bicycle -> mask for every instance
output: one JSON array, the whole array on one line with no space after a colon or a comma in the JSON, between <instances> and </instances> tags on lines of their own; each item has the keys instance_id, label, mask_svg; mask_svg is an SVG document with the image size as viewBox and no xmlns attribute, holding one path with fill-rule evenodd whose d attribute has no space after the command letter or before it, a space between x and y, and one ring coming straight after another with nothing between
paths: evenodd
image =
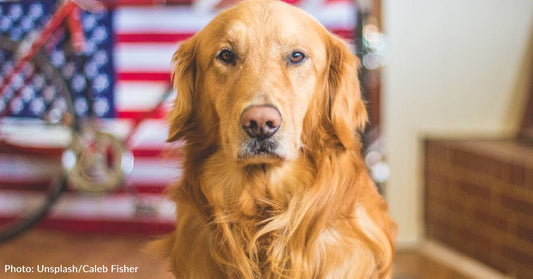
<instances>
[{"instance_id":1,"label":"bicycle","mask_svg":"<svg viewBox=\"0 0 533 279\"><path fill-rule=\"evenodd\" d=\"M76 63L83 63L84 33L80 19L81 10L100 10L106 5L116 5L116 2L96 2L92 0L66 0L55 12L40 31L29 35L19 43L7 38L0 38L0 152L10 155L8 164L2 172L16 172L29 166L37 167L41 174L31 185L22 189L15 183L0 183L0 203L12 217L0 219L0 242L13 238L32 227L44 218L59 198L67 189L92 194L105 194L124 186L125 178L132 171L134 159L130 147L132 137L141 123L161 108L172 92L171 85L161 96L156 106L135 119L125 137L121 138L103 130L101 117L93 110L94 98L88 90L84 90L81 98L85 100L88 107L84 116L76 112L73 93L65 82L64 73L60 73L48 58L67 32L64 23L69 31L71 44L64 51L74 55ZM55 148L48 150L40 150L24 144L25 137L43 137L51 136L56 144ZM33 113L28 113L20 103L24 100L32 100L31 108L37 117L28 117ZM139 198L139 210L150 212L150 208L144 206ZM127 191L137 196L135 189L126 185ZM86 76L82 84L90 81Z\"/></svg>"}]
</instances>

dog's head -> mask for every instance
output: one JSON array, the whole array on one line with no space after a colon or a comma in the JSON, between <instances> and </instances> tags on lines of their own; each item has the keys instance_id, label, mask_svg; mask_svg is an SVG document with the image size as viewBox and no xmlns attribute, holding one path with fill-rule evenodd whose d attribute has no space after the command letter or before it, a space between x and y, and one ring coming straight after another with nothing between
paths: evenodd
<instances>
[{"instance_id":1,"label":"dog's head","mask_svg":"<svg viewBox=\"0 0 533 279\"><path fill-rule=\"evenodd\" d=\"M247 0L221 13L196 35L182 44L173 56L174 68L173 79L178 95L169 117L170 127L169 142L183 137L189 143L207 147L215 145L241 165L262 164L278 164L297 158L302 151L333 147L351 149L356 147L356 129L363 126L366 121L366 110L361 99L357 74L358 61L344 42L329 32L304 11L279 1L261 0Z\"/></svg>"}]
</instances>

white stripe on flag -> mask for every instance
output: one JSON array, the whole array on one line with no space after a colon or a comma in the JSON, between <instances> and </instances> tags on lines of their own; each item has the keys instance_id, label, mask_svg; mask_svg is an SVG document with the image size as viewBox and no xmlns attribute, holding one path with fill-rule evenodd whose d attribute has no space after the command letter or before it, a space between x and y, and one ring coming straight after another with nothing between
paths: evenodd
<instances>
[{"instance_id":1,"label":"white stripe on flag","mask_svg":"<svg viewBox=\"0 0 533 279\"><path fill-rule=\"evenodd\" d=\"M212 12L204 13L195 11L189 7L129 7L117 9L115 16L115 32L122 33L194 33L199 31L206 25L216 16L216 12ZM346 1L341 2L334 2L319 6L312 6L306 7L308 12L321 23L328 28L345 28L352 29L356 22L355 18L355 6L352 2Z\"/></svg>"},{"instance_id":2,"label":"white stripe on flag","mask_svg":"<svg viewBox=\"0 0 533 279\"><path fill-rule=\"evenodd\" d=\"M120 33L173 33L178 30L181 32L197 32L203 28L217 13L199 13L188 7L125 7L117 10L115 14L115 30Z\"/></svg>"},{"instance_id":3,"label":"white stripe on flag","mask_svg":"<svg viewBox=\"0 0 533 279\"><path fill-rule=\"evenodd\" d=\"M149 185L167 185L174 181L176 181L182 176L182 170L177 159L164 160L157 157L153 159L147 158L139 158L135 160L135 166L132 173L127 179L134 184ZM163 153L161 156L165 156Z\"/></svg>"},{"instance_id":4,"label":"white stripe on flag","mask_svg":"<svg viewBox=\"0 0 533 279\"><path fill-rule=\"evenodd\" d=\"M118 81L115 89L116 107L117 111L148 111L154 108L160 98L166 91L169 85L165 82L147 82L125 81Z\"/></svg>"},{"instance_id":5,"label":"white stripe on flag","mask_svg":"<svg viewBox=\"0 0 533 279\"><path fill-rule=\"evenodd\" d=\"M47 126L40 124L35 121L20 120L10 121L7 120L2 123L0 131L2 135L12 142L16 142L18 145L44 149L47 148L66 148L71 140L70 130L63 127ZM154 148L162 148L168 145L165 141L168 134L168 127L165 121L160 119L145 119L139 126L132 139L133 149ZM102 121L102 130L115 135L119 138L123 138L130 130L131 122L124 119L107 119ZM174 93L164 105L164 110L168 111L172 105L172 101L176 96Z\"/></svg>"},{"instance_id":6,"label":"white stripe on flag","mask_svg":"<svg viewBox=\"0 0 533 279\"><path fill-rule=\"evenodd\" d=\"M134 149L137 147L148 148L162 148L169 145L166 141L168 134L168 127L167 123L163 120L159 119L147 119L140 124L136 133L132 140L132 144Z\"/></svg>"},{"instance_id":7,"label":"white stripe on flag","mask_svg":"<svg viewBox=\"0 0 533 279\"><path fill-rule=\"evenodd\" d=\"M152 44L148 43L123 43L115 45L115 67L118 72L138 72L142 73L149 72L170 72L172 54L178 49L178 43Z\"/></svg>"},{"instance_id":8,"label":"white stripe on flag","mask_svg":"<svg viewBox=\"0 0 533 279\"><path fill-rule=\"evenodd\" d=\"M328 29L343 29L352 30L356 23L356 14L355 5L351 2L333 2L325 5L316 9L308 9L307 11L318 21Z\"/></svg>"},{"instance_id":9,"label":"white stripe on flag","mask_svg":"<svg viewBox=\"0 0 533 279\"><path fill-rule=\"evenodd\" d=\"M83 219L116 220L122 220L135 219L137 216L136 211L137 201L135 197L131 195L122 194L109 196L93 196L81 195L77 193L65 193L54 206L50 214L50 218L73 217ZM0 197L0 216L11 216L17 213L21 212L21 207L27 208L29 204L35 204L41 198L37 195L29 192L3 191ZM175 204L160 195L142 195L141 200L149 204L156 210L156 215L152 216L153 220L159 222L163 221L172 222L175 218Z\"/></svg>"},{"instance_id":10,"label":"white stripe on flag","mask_svg":"<svg viewBox=\"0 0 533 279\"><path fill-rule=\"evenodd\" d=\"M28 161L28 159L21 156L17 156L0 154L0 181L5 182L16 182L22 184L40 183L48 180L62 168L58 159L53 160L49 159L40 159L32 161ZM127 181L133 185L147 185L155 187L159 187L162 185L167 185L173 181L176 181L182 174L178 159L174 158L164 159L164 152L157 156L152 158L139 156L135 157L133 172L127 176Z\"/></svg>"}]
</instances>

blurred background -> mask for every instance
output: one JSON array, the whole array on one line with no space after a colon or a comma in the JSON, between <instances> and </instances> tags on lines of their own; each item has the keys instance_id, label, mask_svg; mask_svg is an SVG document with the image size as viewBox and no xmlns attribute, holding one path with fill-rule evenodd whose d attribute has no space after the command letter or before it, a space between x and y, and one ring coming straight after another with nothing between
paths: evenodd
<instances>
[{"instance_id":1,"label":"blurred background","mask_svg":"<svg viewBox=\"0 0 533 279\"><path fill-rule=\"evenodd\" d=\"M288 0L293 4L305 9L331 31L351 42L362 63L360 78L370 117L369 126L363 135L365 160L399 227L394 274L395 279L450 278L533 278L533 0L451 0L447 1L429 0ZM164 116L175 94L169 90L171 56L181 42L200 30L222 9L239 1L199 0L116 0L102 6L93 1L78 1L87 11L80 11L78 17L56 26L65 35L52 35L37 57L46 57L47 62L31 63L32 73L23 72L20 80L13 78L14 90L0 88L0 235L23 209L33 209L20 220L39 219L35 226L16 237L0 242L0 264L18 266L87 264L92 265L113 264L139 266L139 272L128 274L25 274L8 272L0 265L0 278L170 278L162 261L141 251L148 241L173 229L174 207L165 197L164 187L180 176L179 155L172 151L177 147L165 143L167 132ZM0 1L0 39L0 54L1 84L7 83L9 70L15 69L17 53L31 52L28 47L47 23L53 22L62 3L54 0L34 1ZM70 145L70 130L92 130L95 125L107 134L89 132L79 139L82 147ZM54 177L63 164L82 186L65 186L61 177ZM75 172L78 162L105 162L106 169L91 167L90 174ZM32 69L41 69L44 79L59 76L64 81L42 85ZM67 87L70 98L47 94L47 88L59 92ZM63 128L53 129L33 119L41 118ZM96 124L78 124L77 118L98 119ZM83 179L88 176L96 177L103 182L95 186ZM45 218L33 218L32 211L44 215L46 204L51 208ZM77 34L85 38L80 48L76 47ZM94 152L89 161L81 150ZM47 74L47 64L58 70ZM48 121L57 112L59 121Z\"/></svg>"}]
</instances>

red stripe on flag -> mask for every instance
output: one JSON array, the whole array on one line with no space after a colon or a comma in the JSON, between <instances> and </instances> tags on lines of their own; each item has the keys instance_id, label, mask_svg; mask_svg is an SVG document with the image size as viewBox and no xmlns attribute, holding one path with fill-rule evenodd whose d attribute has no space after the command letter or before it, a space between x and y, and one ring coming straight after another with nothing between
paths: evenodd
<instances>
[{"instance_id":1,"label":"red stripe on flag","mask_svg":"<svg viewBox=\"0 0 533 279\"><path fill-rule=\"evenodd\" d=\"M331 32L337 35L346 40L353 40L354 38L354 31L350 29L329 29L330 31Z\"/></svg>"},{"instance_id":2,"label":"red stripe on flag","mask_svg":"<svg viewBox=\"0 0 533 279\"><path fill-rule=\"evenodd\" d=\"M130 6L156 6L175 5L179 4L184 5L192 3L192 0L104 0L103 3L106 7ZM302 0L282 0L282 1L293 5L298 3ZM342 2L347 0L327 0L327 2Z\"/></svg>"},{"instance_id":3,"label":"red stripe on flag","mask_svg":"<svg viewBox=\"0 0 533 279\"><path fill-rule=\"evenodd\" d=\"M51 158L55 158L57 159L61 158L62 154L65 149L61 148L46 146L33 146L29 149L24 148L19 151L22 152L32 152L35 154L41 154L41 156ZM161 156L161 151L169 145L165 145L161 147L150 147L138 146L134 147L130 150L135 157L151 158ZM12 181L16 183L18 182L17 178L5 176L3 173L0 173L0 185L3 185L7 180ZM135 116L143 115L147 112L141 111L125 111L123 115L132 117ZM155 114L156 118L163 118L166 113L162 108L160 111L156 111ZM174 160L180 160L182 155L176 154L171 158ZM20 181L24 181L25 183L32 182L27 178L21 178ZM32 183L37 184L42 183L42 180L37 180ZM9 153L0 151L0 155L4 156ZM59 165L60 161L58 159L57 162Z\"/></svg>"},{"instance_id":4,"label":"red stripe on flag","mask_svg":"<svg viewBox=\"0 0 533 279\"><path fill-rule=\"evenodd\" d=\"M154 217L149 216L142 218L143 217L128 219L100 219L77 217L50 217L46 218L37 225L37 228L58 231L64 231L82 233L116 233L130 235L134 234L147 235L162 235L171 232L174 228L173 222L171 222L160 220L154 220ZM12 221L13 217L0 216L0 225Z\"/></svg>"},{"instance_id":5,"label":"red stripe on flag","mask_svg":"<svg viewBox=\"0 0 533 279\"><path fill-rule=\"evenodd\" d=\"M117 110L116 115L117 118L126 119L138 119L145 115L147 111L135 111L121 110ZM153 119L163 119L166 115L166 110L165 110L161 108L157 110L148 118Z\"/></svg>"},{"instance_id":6,"label":"red stripe on flag","mask_svg":"<svg viewBox=\"0 0 533 279\"><path fill-rule=\"evenodd\" d=\"M191 38L196 33L159 33L118 33L115 38L117 43L176 43ZM353 39L353 30L349 29L329 29L334 33L344 38L349 39Z\"/></svg>"},{"instance_id":7,"label":"red stripe on flag","mask_svg":"<svg viewBox=\"0 0 533 279\"><path fill-rule=\"evenodd\" d=\"M107 7L110 8L114 8L122 6L162 6L176 4L180 4L184 5L193 3L192 2L192 0L105 0L101 2Z\"/></svg>"},{"instance_id":8,"label":"red stripe on flag","mask_svg":"<svg viewBox=\"0 0 533 279\"><path fill-rule=\"evenodd\" d=\"M196 33L159 33L121 33L117 34L115 38L117 43L173 43L186 40L194 35Z\"/></svg>"},{"instance_id":9,"label":"red stripe on flag","mask_svg":"<svg viewBox=\"0 0 533 279\"><path fill-rule=\"evenodd\" d=\"M23 179L17 179L17 181L8 181L0 183L0 192L8 190L20 192L33 193L44 195L50 191L50 179L43 179L39 181L27 181ZM137 193L142 194L157 194L164 195L166 186L168 186L174 179L170 179L165 182L142 182L140 183L135 181L131 182ZM128 186L124 185L119 185L116 189L111 191L113 193L130 193L130 189L127 189ZM65 190L67 192L83 195L83 192L78 192L74 186L69 185Z\"/></svg>"},{"instance_id":10,"label":"red stripe on flag","mask_svg":"<svg viewBox=\"0 0 533 279\"><path fill-rule=\"evenodd\" d=\"M123 72L119 70L116 75L117 80L122 81L149 81L168 82L170 83L171 78L169 72Z\"/></svg>"}]
</instances>

